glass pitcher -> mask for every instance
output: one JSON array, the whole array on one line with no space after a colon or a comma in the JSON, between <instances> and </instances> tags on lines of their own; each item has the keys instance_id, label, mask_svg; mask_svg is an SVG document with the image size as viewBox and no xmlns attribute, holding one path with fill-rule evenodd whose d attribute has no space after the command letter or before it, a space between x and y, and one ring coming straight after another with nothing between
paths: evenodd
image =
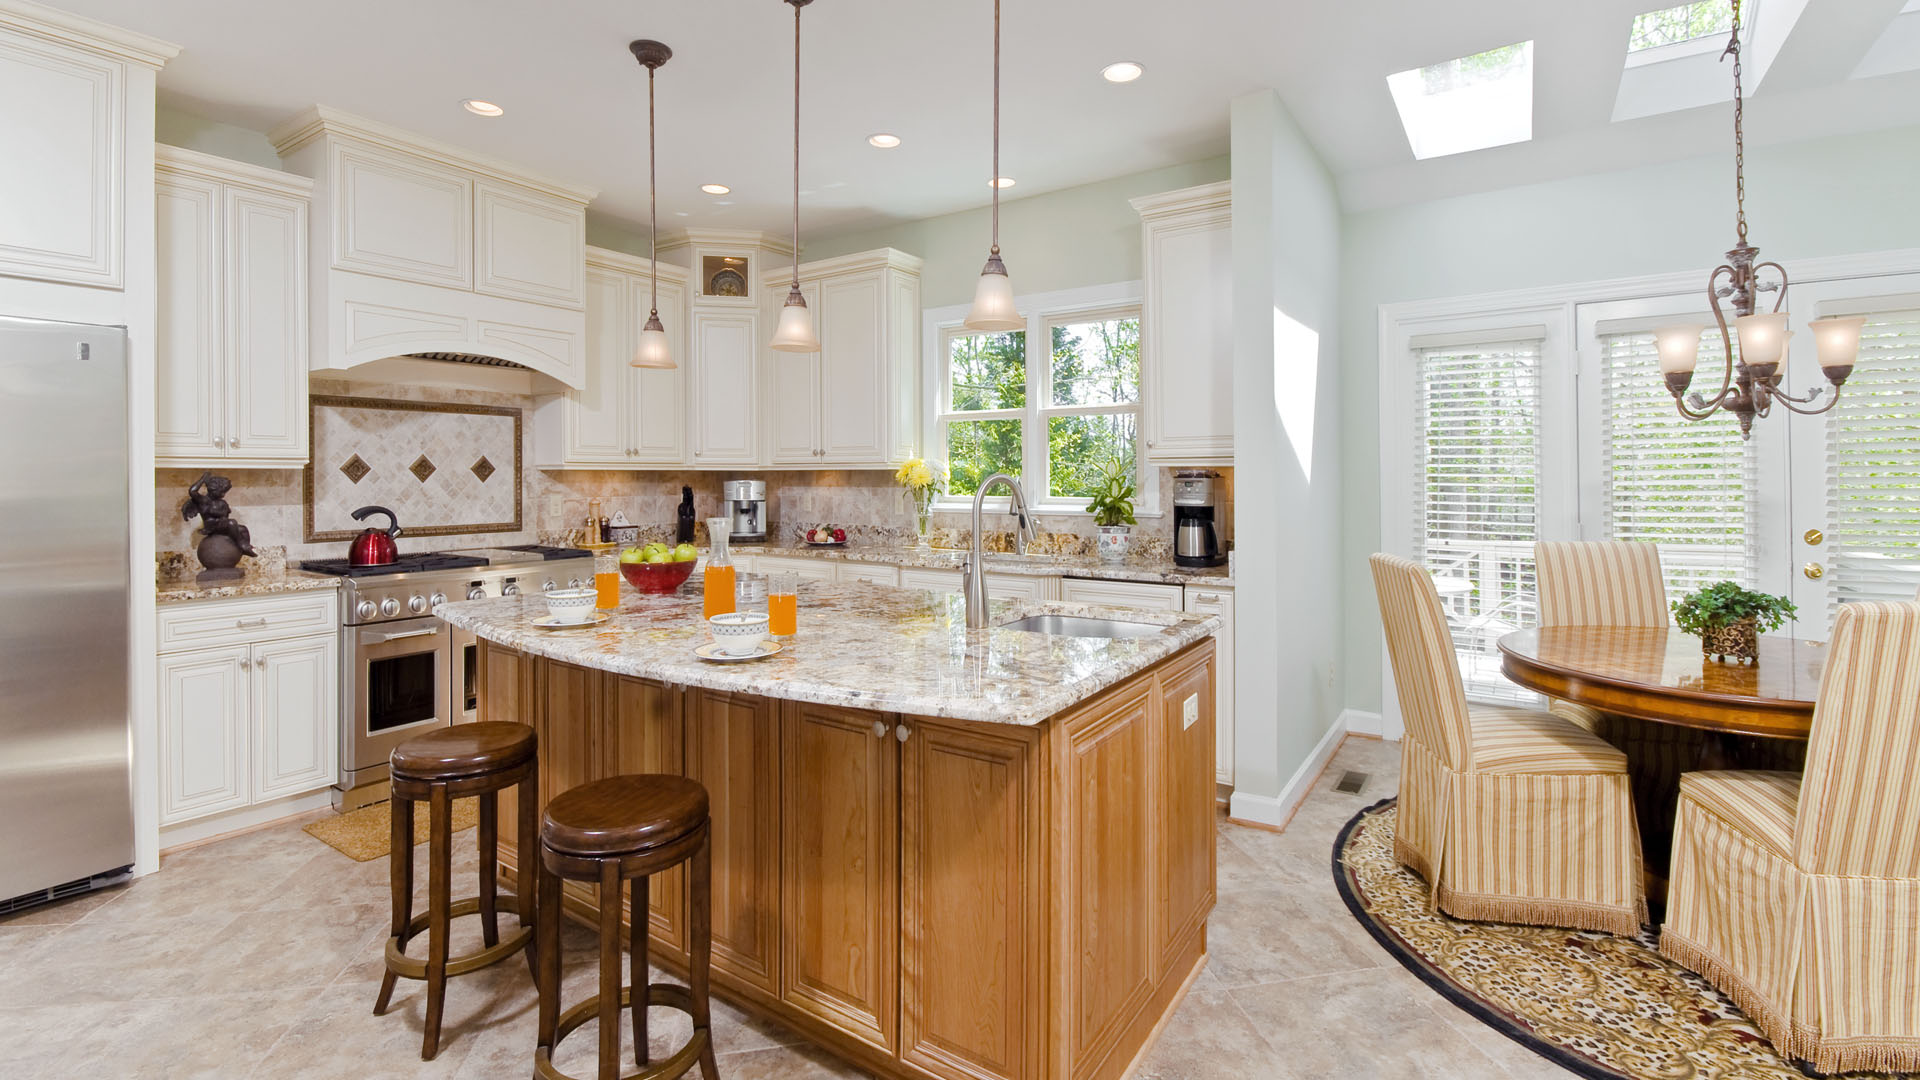
<instances>
[{"instance_id":1,"label":"glass pitcher","mask_svg":"<svg viewBox=\"0 0 1920 1080\"><path fill-rule=\"evenodd\" d=\"M707 618L736 611L736 571L730 556L729 546L731 523L725 516L707 519L710 542L710 554L704 573L704 597L703 614Z\"/></svg>"}]
</instances>

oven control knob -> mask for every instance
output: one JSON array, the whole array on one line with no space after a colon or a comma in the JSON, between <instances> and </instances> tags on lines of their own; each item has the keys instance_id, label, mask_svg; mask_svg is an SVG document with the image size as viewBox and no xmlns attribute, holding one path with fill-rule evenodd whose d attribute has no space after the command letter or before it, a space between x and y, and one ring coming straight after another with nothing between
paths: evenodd
<instances>
[{"instance_id":1,"label":"oven control knob","mask_svg":"<svg viewBox=\"0 0 1920 1080\"><path fill-rule=\"evenodd\" d=\"M375 617L378 611L376 604L371 600L360 600L356 606L355 611L356 615L359 619L366 620Z\"/></svg>"},{"instance_id":2,"label":"oven control knob","mask_svg":"<svg viewBox=\"0 0 1920 1080\"><path fill-rule=\"evenodd\" d=\"M542 587L542 592L552 591L556 585L555 579L548 578L544 583Z\"/></svg>"},{"instance_id":3,"label":"oven control knob","mask_svg":"<svg viewBox=\"0 0 1920 1080\"><path fill-rule=\"evenodd\" d=\"M400 608L399 601L395 598L389 597L384 599L380 603L380 611L382 615L390 618L398 615Z\"/></svg>"},{"instance_id":4,"label":"oven control knob","mask_svg":"<svg viewBox=\"0 0 1920 1080\"><path fill-rule=\"evenodd\" d=\"M516 596L520 594L521 590L517 580L509 580L502 585L502 596Z\"/></svg>"},{"instance_id":5,"label":"oven control knob","mask_svg":"<svg viewBox=\"0 0 1920 1080\"><path fill-rule=\"evenodd\" d=\"M468 588L467 595L467 600L476 600L485 598L486 594L485 587L478 583L474 583Z\"/></svg>"},{"instance_id":6,"label":"oven control knob","mask_svg":"<svg viewBox=\"0 0 1920 1080\"><path fill-rule=\"evenodd\" d=\"M573 578L568 581L569 588L580 588L585 587L587 583L582 580L577 578Z\"/></svg>"},{"instance_id":7,"label":"oven control knob","mask_svg":"<svg viewBox=\"0 0 1920 1080\"><path fill-rule=\"evenodd\" d=\"M429 597L429 604L432 606L438 606L447 602L448 597L445 593L436 591Z\"/></svg>"},{"instance_id":8,"label":"oven control knob","mask_svg":"<svg viewBox=\"0 0 1920 1080\"><path fill-rule=\"evenodd\" d=\"M415 594L408 599L408 608L414 615L423 614L428 610L429 604L425 597Z\"/></svg>"}]
</instances>

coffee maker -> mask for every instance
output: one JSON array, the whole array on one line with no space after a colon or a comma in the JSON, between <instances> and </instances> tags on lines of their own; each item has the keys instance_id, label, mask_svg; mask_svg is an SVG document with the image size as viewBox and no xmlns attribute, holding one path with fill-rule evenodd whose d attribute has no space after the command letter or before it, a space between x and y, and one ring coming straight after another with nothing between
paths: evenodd
<instances>
[{"instance_id":1,"label":"coffee maker","mask_svg":"<svg viewBox=\"0 0 1920 1080\"><path fill-rule=\"evenodd\" d=\"M764 543L767 539L766 486L763 480L728 480L723 485L723 508L731 519L732 525L730 539L733 543Z\"/></svg>"},{"instance_id":2,"label":"coffee maker","mask_svg":"<svg viewBox=\"0 0 1920 1080\"><path fill-rule=\"evenodd\" d=\"M1213 567L1225 564L1227 560L1215 522L1214 481L1219 474L1203 471L1186 471L1175 474L1174 487L1175 563L1183 567Z\"/></svg>"}]
</instances>

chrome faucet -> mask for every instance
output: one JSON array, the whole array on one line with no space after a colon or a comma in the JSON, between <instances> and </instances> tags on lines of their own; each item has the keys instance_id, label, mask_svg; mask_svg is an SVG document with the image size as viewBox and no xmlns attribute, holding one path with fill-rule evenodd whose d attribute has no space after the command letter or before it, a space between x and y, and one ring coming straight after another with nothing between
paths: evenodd
<instances>
[{"instance_id":1,"label":"chrome faucet","mask_svg":"<svg viewBox=\"0 0 1920 1080\"><path fill-rule=\"evenodd\" d=\"M982 564L982 516L983 500L995 483L1004 482L1011 492L1011 507L1016 519L1015 541L1017 554L1025 555L1029 535L1036 537L1023 492L1016 478L1004 473L994 473L979 484L973 504L971 518L971 547L963 569L963 592L966 608L967 629L981 629L988 625L988 597Z\"/></svg>"}]
</instances>

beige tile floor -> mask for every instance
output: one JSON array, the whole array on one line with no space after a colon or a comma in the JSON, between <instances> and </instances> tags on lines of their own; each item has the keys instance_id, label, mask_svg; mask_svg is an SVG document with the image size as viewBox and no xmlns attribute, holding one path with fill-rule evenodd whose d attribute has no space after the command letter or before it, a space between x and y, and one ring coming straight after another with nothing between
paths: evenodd
<instances>
[{"instance_id":1,"label":"beige tile floor","mask_svg":"<svg viewBox=\"0 0 1920 1080\"><path fill-rule=\"evenodd\" d=\"M534 1036L534 999L525 967L518 959L452 982L441 1054L431 1063L417 1058L424 992L404 980L386 1017L372 1016L386 929L387 860L355 864L289 823L167 857L161 872L118 889L0 919L0 1074L6 1079L88 1077L328 1080L363 1078L527 1077ZM1330 879L1332 837L1355 811L1396 789L1398 745L1350 738L1286 831L1278 834L1222 822L1219 840L1219 904L1210 924L1210 961L1137 1074L1136 1080L1220 1078L1541 1078L1570 1076L1480 1024L1409 976L1346 912ZM729 1080L803 1080L864 1075L773 1025L715 1001L720 1072ZM593 941L585 930L568 928L566 1001L591 994ZM592 1075L591 1023L564 1044L560 1066L577 1075ZM684 1036L684 1020L657 1009L653 1042L664 1053ZM1360 795L1336 793L1331 784L1348 767L1372 774ZM472 946L472 919L457 928L454 949ZM455 870L470 875L476 862L468 842Z\"/></svg>"}]
</instances>

